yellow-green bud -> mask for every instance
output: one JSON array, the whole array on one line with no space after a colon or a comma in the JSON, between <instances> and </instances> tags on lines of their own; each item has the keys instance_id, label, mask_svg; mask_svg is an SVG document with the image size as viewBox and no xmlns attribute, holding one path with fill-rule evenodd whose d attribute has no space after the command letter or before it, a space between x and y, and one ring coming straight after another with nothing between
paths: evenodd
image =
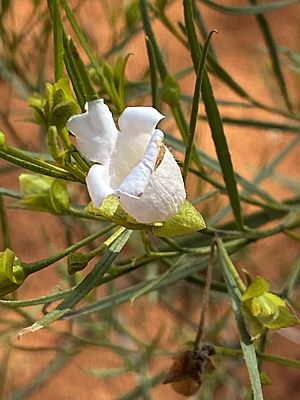
<instances>
[{"instance_id":1,"label":"yellow-green bud","mask_svg":"<svg viewBox=\"0 0 300 400\"><path fill-rule=\"evenodd\" d=\"M18 259L15 255L10 249L6 249L5 251L0 253L0 295L1 297L16 290L20 286L21 286L25 279L26 275L20 261Z\"/></svg>"},{"instance_id":2,"label":"yellow-green bud","mask_svg":"<svg viewBox=\"0 0 300 400\"><path fill-rule=\"evenodd\" d=\"M180 98L180 88L179 84L174 76L170 75L168 75L165 79L163 83L162 94L162 100L166 103L171 106L174 106L179 102Z\"/></svg>"},{"instance_id":3,"label":"yellow-green bud","mask_svg":"<svg viewBox=\"0 0 300 400\"><path fill-rule=\"evenodd\" d=\"M66 184L63 180L53 178L37 174L21 174L19 178L24 196L19 202L18 205L24 208L55 213L56 214L60 214L66 212L69 208L69 201Z\"/></svg>"},{"instance_id":4,"label":"yellow-green bud","mask_svg":"<svg viewBox=\"0 0 300 400\"><path fill-rule=\"evenodd\" d=\"M263 278L258 276L248 287L242 297L241 309L248 332L254 338L259 337L265 328L272 329L278 329L294 325L298 322L298 319L282 298L274 294L269 291L269 283Z\"/></svg>"}]
</instances>

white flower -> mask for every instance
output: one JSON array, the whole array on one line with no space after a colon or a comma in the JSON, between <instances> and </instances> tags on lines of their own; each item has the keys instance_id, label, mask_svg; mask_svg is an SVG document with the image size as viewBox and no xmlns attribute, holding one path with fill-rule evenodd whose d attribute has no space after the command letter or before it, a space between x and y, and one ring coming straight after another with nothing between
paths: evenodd
<instances>
[{"instance_id":1,"label":"white flower","mask_svg":"<svg viewBox=\"0 0 300 400\"><path fill-rule=\"evenodd\" d=\"M162 143L164 136L163 132L155 128L158 123L164 116L152 107L127 107L118 120L119 130L117 129L108 106L104 104L103 98L86 103L86 113L71 117L67 123L67 127L76 137L80 151L88 158L96 163L90 169L86 179L88 190L94 207L99 207L107 195L114 194L119 197L122 208L137 221L143 223L149 223L165 221L177 213L186 198L186 194L180 169L172 154Z\"/></svg>"}]
</instances>

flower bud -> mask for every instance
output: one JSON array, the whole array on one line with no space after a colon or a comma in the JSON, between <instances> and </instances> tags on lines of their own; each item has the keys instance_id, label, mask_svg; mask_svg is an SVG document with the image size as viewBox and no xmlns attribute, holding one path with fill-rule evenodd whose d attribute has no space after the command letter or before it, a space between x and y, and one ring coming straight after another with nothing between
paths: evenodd
<instances>
[{"instance_id":1,"label":"flower bud","mask_svg":"<svg viewBox=\"0 0 300 400\"><path fill-rule=\"evenodd\" d=\"M65 78L60 78L55 84L46 83L46 97L34 96L29 99L29 104L34 111L35 121L38 125L40 125L45 129L52 125L56 126L59 129L65 127L66 123L70 116L78 113L80 109L74 98L67 79Z\"/></svg>"},{"instance_id":2,"label":"flower bud","mask_svg":"<svg viewBox=\"0 0 300 400\"><path fill-rule=\"evenodd\" d=\"M258 276L248 287L242 297L241 309L247 329L252 338L256 338L259 337L265 328L272 329L278 329L294 325L298 322L298 319L283 299L269 291L269 283L263 278Z\"/></svg>"},{"instance_id":3,"label":"flower bud","mask_svg":"<svg viewBox=\"0 0 300 400\"><path fill-rule=\"evenodd\" d=\"M175 77L171 75L168 75L165 79L163 83L162 94L162 100L166 103L171 106L174 106L179 102L180 98L180 88L178 83Z\"/></svg>"},{"instance_id":4,"label":"flower bud","mask_svg":"<svg viewBox=\"0 0 300 400\"><path fill-rule=\"evenodd\" d=\"M69 202L66 183L62 180L36 174L21 174L19 178L24 196L18 203L19 206L28 209L51 212L57 214L61 214L65 212L69 209Z\"/></svg>"},{"instance_id":5,"label":"flower bud","mask_svg":"<svg viewBox=\"0 0 300 400\"><path fill-rule=\"evenodd\" d=\"M0 297L4 296L7 294L12 292L22 285L26 277L26 275L20 261L18 259L15 255L10 249L6 249L5 251L0 253Z\"/></svg>"}]
</instances>

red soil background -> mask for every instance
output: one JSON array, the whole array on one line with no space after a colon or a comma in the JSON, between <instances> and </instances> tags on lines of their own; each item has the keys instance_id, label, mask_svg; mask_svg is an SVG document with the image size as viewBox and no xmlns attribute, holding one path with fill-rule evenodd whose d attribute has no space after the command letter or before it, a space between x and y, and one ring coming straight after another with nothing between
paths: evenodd
<instances>
[{"instance_id":1,"label":"red soil background","mask_svg":"<svg viewBox=\"0 0 300 400\"><path fill-rule=\"evenodd\" d=\"M220 62L250 94L270 104L282 106L277 87L272 84L263 41L254 16L235 17L220 14L200 5L203 10L208 29L219 29L213 40ZM85 368L105 368L118 366L118 358L110 351L100 348L85 348L47 382L29 396L29 400L53 399L58 400L74 399L113 400L131 388L135 380L130 376L123 376L118 379L101 381L84 373ZM24 261L36 261L50 254L49 243L57 250L64 248L65 240L63 228L58 218L40 213L35 213L8 208L7 212L10 225L13 251ZM270 159L288 140L287 134L258 131L254 129L243 129L227 126L226 132L235 168L246 177L251 178L257 169ZM117 312L124 317L136 334L150 342L157 334L163 321L164 331L161 343L169 350L175 350L174 331L180 331L182 322L177 320L159 303L152 304L141 298L134 306L126 305L119 308ZM263 271L264 276L272 282L281 282L287 273L286 267L291 265L299 250L299 246L282 235L251 245L251 258L242 265L255 274ZM4 399L11 400L10 394L28 383L54 356L51 352L29 352L13 350L5 383ZM89 38L99 52L104 53L110 46L111 34L101 2L89 0L80 8L79 19ZM298 4L268 14L268 19L278 43L299 52L300 26L300 9ZM16 94L2 80L0 102L1 110L9 110L9 120L26 141L29 149L34 147L38 137L34 128L20 119L30 114L25 102L16 98ZM266 389L266 399L278 400L284 397L293 400L299 399L300 383L298 370L266 363L264 369L272 379L273 385ZM190 64L189 55L165 30L158 22L154 26L161 47L166 50L169 69L174 72ZM52 268L32 276L19 290L19 298L30 298L50 293L55 289L57 275ZM147 61L144 40L140 33L125 50L132 55L129 60L127 72L129 79L138 78ZM272 334L272 341L267 350L276 354L300 359L299 330L292 330L296 343L281 334ZM24 337L16 344L24 346L52 346L60 344L66 338L54 332L44 330ZM280 166L280 172L299 180L299 145ZM210 153L214 152L207 126L204 122L199 124L199 144ZM160 385L152 391L152 399L181 399L169 387ZM18 173L11 172L1 176L1 186L18 190ZM30 13L30 1L14 1L17 14L16 22L20 21ZM291 73L285 69L295 104L300 104L299 83ZM216 98L236 99L234 95L212 78ZM275 183L267 181L262 187L272 188L272 194L278 198L286 198L290 194ZM175 1L168 12L173 20L182 20L182 6L180 1ZM150 367L152 372L168 367L170 361L166 356ZM244 118L249 111L242 109L230 110L226 109L223 114ZM226 389L215 398L238 399L232 391ZM183 80L183 88L191 94L193 85L192 78ZM8 136L8 142L13 144L13 138L9 138L9 128L2 126ZM64 330L64 323L56 323L55 328ZM234 4L247 5L247 1L235 1ZM260 118L263 112L257 112L255 118ZM31 46L29 37L24 46ZM49 80L53 79L49 70ZM41 317L37 311L36 319ZM122 2L111 2L117 5ZM49 66L52 61L49 55Z\"/></svg>"}]
</instances>

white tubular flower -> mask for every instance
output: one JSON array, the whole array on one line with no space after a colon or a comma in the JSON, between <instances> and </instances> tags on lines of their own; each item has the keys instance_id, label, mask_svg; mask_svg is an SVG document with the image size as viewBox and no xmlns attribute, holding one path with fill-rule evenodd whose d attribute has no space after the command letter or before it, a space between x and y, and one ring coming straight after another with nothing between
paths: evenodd
<instances>
[{"instance_id":1,"label":"white tubular flower","mask_svg":"<svg viewBox=\"0 0 300 400\"><path fill-rule=\"evenodd\" d=\"M163 144L164 133L154 128L164 116L152 107L129 107L125 109L118 121L120 132L116 127L111 113L103 99L87 102L85 113L71 117L67 123L67 127L76 137L80 151L88 158L97 163L91 167L86 179L88 190L94 207L98 208L106 197L112 193L119 197L122 208L138 222L145 223L164 222L177 213L186 198L186 194L180 169L172 154Z\"/></svg>"}]
</instances>

